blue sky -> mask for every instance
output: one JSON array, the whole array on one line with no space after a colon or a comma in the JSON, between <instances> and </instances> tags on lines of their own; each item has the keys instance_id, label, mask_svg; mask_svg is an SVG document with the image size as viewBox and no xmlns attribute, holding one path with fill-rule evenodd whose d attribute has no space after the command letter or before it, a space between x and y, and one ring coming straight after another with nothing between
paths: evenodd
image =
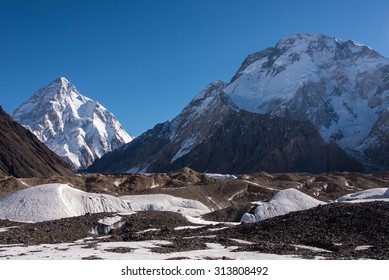
<instances>
[{"instance_id":1,"label":"blue sky","mask_svg":"<svg viewBox=\"0 0 389 280\"><path fill-rule=\"evenodd\" d=\"M247 55L274 45L284 36L301 32L320 33L344 40L352 39L373 48L385 56L389 56L389 0L351 1L332 0L320 1L200 0L13 0L0 0L0 105L10 114L36 91L60 76L66 77L83 94L98 101L115 115L129 133L136 136L157 124L173 118L184 108L197 93L214 80L229 81Z\"/></svg>"}]
</instances>

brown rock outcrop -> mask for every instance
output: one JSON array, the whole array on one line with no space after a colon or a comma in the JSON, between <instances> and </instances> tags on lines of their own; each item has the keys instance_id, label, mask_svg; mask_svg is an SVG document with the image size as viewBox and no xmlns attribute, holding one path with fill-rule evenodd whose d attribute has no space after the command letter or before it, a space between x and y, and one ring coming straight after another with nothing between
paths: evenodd
<instances>
[{"instance_id":1,"label":"brown rock outcrop","mask_svg":"<svg viewBox=\"0 0 389 280\"><path fill-rule=\"evenodd\" d=\"M58 156L37 139L35 135L17 123L0 107L0 175L9 175L17 177L34 177L58 175L71 175L72 171L67 166Z\"/></svg>"}]
</instances>

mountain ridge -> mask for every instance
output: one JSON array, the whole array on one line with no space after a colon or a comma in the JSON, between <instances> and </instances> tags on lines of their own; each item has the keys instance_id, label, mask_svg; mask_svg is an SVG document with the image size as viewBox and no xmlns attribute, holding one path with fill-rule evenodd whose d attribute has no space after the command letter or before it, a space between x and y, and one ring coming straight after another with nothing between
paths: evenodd
<instances>
[{"instance_id":1,"label":"mountain ridge","mask_svg":"<svg viewBox=\"0 0 389 280\"><path fill-rule=\"evenodd\" d=\"M108 153L96 161L88 168L88 172L119 173L170 172L185 167L189 167L200 172L237 173L249 173L265 170L271 172L292 172L303 171L317 173L338 170L344 171L348 170L359 171L363 169L359 163L351 158L335 144L326 144L311 123L254 113L237 108L223 91L226 84L220 81L215 81L198 94L183 110L178 116L171 121L157 125L140 136L130 143L113 152Z\"/></svg>"},{"instance_id":2,"label":"mountain ridge","mask_svg":"<svg viewBox=\"0 0 389 280\"><path fill-rule=\"evenodd\" d=\"M0 106L0 143L1 147L0 152L0 175L4 176L27 177L38 177L59 175L67 176L72 174L71 170L66 165L58 156L37 139L35 135L13 120Z\"/></svg>"}]
</instances>

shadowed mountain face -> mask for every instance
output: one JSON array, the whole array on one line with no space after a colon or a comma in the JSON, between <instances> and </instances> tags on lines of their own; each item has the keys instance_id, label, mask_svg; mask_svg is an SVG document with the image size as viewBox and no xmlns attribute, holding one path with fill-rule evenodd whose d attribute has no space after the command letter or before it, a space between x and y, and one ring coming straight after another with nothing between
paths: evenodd
<instances>
[{"instance_id":1,"label":"shadowed mountain face","mask_svg":"<svg viewBox=\"0 0 389 280\"><path fill-rule=\"evenodd\" d=\"M224 173L251 173L263 170L270 172L296 172L301 171L315 173L334 171L357 170L362 170L362 166L350 157L334 143L327 144L310 122L291 121L286 119L242 111L231 113L221 126L215 127L213 135L202 142L191 151L172 164L173 169L188 166L196 170Z\"/></svg>"},{"instance_id":2,"label":"shadowed mountain face","mask_svg":"<svg viewBox=\"0 0 389 280\"><path fill-rule=\"evenodd\" d=\"M36 177L58 175L71 175L72 171L67 166L57 155L46 147L43 143L39 141L35 135L14 121L12 119L0 106L0 175L5 176L11 175L17 177Z\"/></svg>"},{"instance_id":3,"label":"shadowed mountain face","mask_svg":"<svg viewBox=\"0 0 389 280\"><path fill-rule=\"evenodd\" d=\"M238 109L232 104L230 99L222 91L224 85L219 82L212 84L203 92L198 95L173 121L159 124L124 147L106 155L101 159L96 161L88 170L92 172L134 173L139 172L166 172L176 170L187 166L201 172L238 173L249 173L264 170L271 172L320 172L352 170L357 171L363 170L361 164L349 156L334 143L326 143L312 124L308 122L290 120L283 118L257 114Z\"/></svg>"}]
</instances>

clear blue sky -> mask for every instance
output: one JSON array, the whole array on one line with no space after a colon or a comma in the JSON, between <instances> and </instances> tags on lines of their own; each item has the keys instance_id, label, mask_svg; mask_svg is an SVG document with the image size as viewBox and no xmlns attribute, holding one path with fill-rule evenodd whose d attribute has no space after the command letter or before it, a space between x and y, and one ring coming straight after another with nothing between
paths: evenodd
<instances>
[{"instance_id":1,"label":"clear blue sky","mask_svg":"<svg viewBox=\"0 0 389 280\"><path fill-rule=\"evenodd\" d=\"M389 56L389 0L352 1L332 0L318 1L204 0L0 0L0 104L9 114L38 90L58 77L65 76L83 94L98 101L115 115L130 134L137 136L156 124L174 118L195 95L216 78L228 82L247 55L273 45L284 36L299 32L320 33L344 40L352 39L372 47L385 56Z\"/></svg>"}]
</instances>

